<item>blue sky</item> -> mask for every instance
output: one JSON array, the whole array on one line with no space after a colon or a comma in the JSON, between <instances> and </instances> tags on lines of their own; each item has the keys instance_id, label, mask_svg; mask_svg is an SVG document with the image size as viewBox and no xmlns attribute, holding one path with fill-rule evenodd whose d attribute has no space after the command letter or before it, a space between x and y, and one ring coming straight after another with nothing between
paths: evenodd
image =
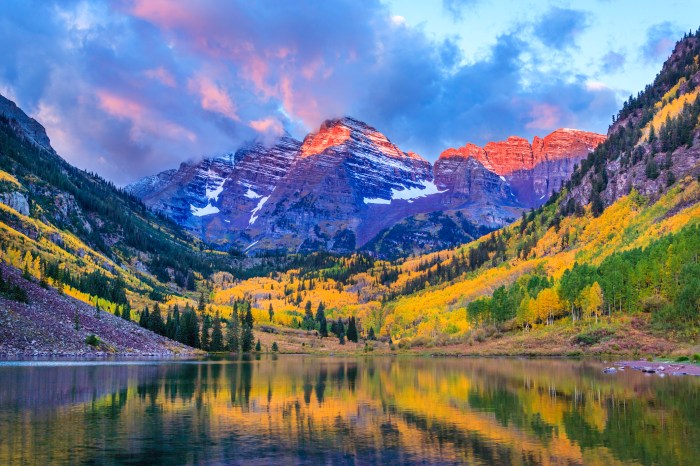
<instances>
[{"instance_id":1,"label":"blue sky","mask_svg":"<svg viewBox=\"0 0 700 466\"><path fill-rule=\"evenodd\" d=\"M0 91L45 125L57 151L71 162L121 184L192 159L234 150L242 143L257 137L269 143L285 130L299 137L317 128L324 119L348 115L368 122L401 146L433 161L443 149L471 142L479 144L513 135L531 138L564 126L604 132L623 100L651 82L676 42L686 31L700 27L700 1L590 1L380 0L295 1L139 0L89 1L5 0L0 15Z\"/></svg>"}]
</instances>

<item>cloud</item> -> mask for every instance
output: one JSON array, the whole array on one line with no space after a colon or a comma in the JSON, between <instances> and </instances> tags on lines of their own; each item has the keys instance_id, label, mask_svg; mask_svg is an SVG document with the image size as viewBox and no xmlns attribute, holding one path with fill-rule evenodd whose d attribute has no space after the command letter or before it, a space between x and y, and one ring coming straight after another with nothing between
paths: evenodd
<instances>
[{"instance_id":1,"label":"cloud","mask_svg":"<svg viewBox=\"0 0 700 466\"><path fill-rule=\"evenodd\" d=\"M0 88L11 93L25 110L41 119L59 152L73 163L122 183L175 166L183 160L234 150L251 137L267 140L288 131L299 138L326 119L348 115L364 120L386 134L401 147L434 159L446 146L480 143L513 135L531 137L565 125L603 131L617 106L613 90L591 85L589 77L540 70L527 63L548 61L547 51L532 45L529 26L500 35L484 58L464 64L457 38L437 39L393 16L380 0L356 0L279 2L272 9L266 2L201 0L197 1L128 0L97 4L69 0L57 1L12 2L0 18ZM555 28L565 36L550 47L568 47L585 24L579 11L574 21L555 20L540 38L546 42ZM446 2L446 8L463 8L475 2Z\"/></svg>"},{"instance_id":2,"label":"cloud","mask_svg":"<svg viewBox=\"0 0 700 466\"><path fill-rule=\"evenodd\" d=\"M462 19L464 11L469 7L475 5L480 0L442 0L443 10L451 16L453 20L458 21Z\"/></svg>"},{"instance_id":3,"label":"cloud","mask_svg":"<svg viewBox=\"0 0 700 466\"><path fill-rule=\"evenodd\" d=\"M588 16L586 12L564 8L554 7L549 10L535 26L535 33L541 42L548 46L559 50L574 46L576 37L588 27Z\"/></svg>"},{"instance_id":4,"label":"cloud","mask_svg":"<svg viewBox=\"0 0 700 466\"><path fill-rule=\"evenodd\" d=\"M645 61L655 63L668 57L673 49L676 42L683 32L674 24L670 22L662 22L647 28L646 41L642 49L643 57Z\"/></svg>"},{"instance_id":5,"label":"cloud","mask_svg":"<svg viewBox=\"0 0 700 466\"><path fill-rule=\"evenodd\" d=\"M625 55L621 53L613 51L609 51L606 55L603 56L601 66L602 71L609 74L614 73L621 71L624 67L626 60Z\"/></svg>"}]
</instances>

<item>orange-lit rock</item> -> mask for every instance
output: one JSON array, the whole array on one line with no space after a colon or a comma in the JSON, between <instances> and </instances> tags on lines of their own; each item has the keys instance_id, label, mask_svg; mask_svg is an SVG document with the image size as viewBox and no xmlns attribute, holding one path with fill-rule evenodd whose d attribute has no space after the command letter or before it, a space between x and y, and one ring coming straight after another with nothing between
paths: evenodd
<instances>
[{"instance_id":1,"label":"orange-lit rock","mask_svg":"<svg viewBox=\"0 0 700 466\"><path fill-rule=\"evenodd\" d=\"M301 157L306 157L316 155L321 153L330 147L341 145L349 139L351 135L351 129L344 125L333 124L329 121L325 121L317 133L313 133L306 137L300 151Z\"/></svg>"},{"instance_id":2,"label":"orange-lit rock","mask_svg":"<svg viewBox=\"0 0 700 466\"><path fill-rule=\"evenodd\" d=\"M558 190L573 172L574 165L584 158L607 138L603 135L572 129L559 129L542 138L536 136L531 144L524 138L512 136L503 141L487 143L483 148L470 143L460 148L444 150L439 161L457 157L473 158L482 164L485 168L502 177L510 186L518 200L524 205L530 207L542 204L551 194L553 190Z\"/></svg>"}]
</instances>

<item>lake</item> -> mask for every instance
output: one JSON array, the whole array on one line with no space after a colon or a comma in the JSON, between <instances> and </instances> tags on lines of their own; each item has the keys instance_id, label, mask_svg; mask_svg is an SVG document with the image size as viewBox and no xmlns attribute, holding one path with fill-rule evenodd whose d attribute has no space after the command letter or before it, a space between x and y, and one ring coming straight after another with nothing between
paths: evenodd
<instances>
[{"instance_id":1,"label":"lake","mask_svg":"<svg viewBox=\"0 0 700 466\"><path fill-rule=\"evenodd\" d=\"M700 459L700 377L663 377L631 371L610 375L602 373L603 364L589 361L463 358L274 356L265 355L246 359L209 359L198 361L125 361L0 363L0 464L393 464L421 463L514 464L639 464L692 465Z\"/></svg>"}]
</instances>

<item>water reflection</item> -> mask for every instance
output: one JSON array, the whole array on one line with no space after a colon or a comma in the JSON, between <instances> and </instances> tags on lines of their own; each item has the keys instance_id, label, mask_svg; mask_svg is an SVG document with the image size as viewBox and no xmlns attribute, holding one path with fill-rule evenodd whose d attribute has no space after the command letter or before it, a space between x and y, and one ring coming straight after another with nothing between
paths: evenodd
<instances>
[{"instance_id":1,"label":"water reflection","mask_svg":"<svg viewBox=\"0 0 700 466\"><path fill-rule=\"evenodd\" d=\"M262 357L250 359L115 365L0 366L0 464L93 464L310 463L415 463L427 462L483 464L693 464L700 456L700 380L689 378L659 378L631 372L605 376L598 363L554 360L373 358L361 359L290 356Z\"/></svg>"}]
</instances>

